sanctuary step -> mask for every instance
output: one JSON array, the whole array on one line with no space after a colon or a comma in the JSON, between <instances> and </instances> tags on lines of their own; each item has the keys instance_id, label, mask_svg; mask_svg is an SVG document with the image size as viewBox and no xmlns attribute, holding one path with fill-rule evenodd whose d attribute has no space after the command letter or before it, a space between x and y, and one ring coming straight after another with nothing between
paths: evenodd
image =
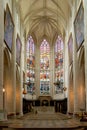
<instances>
[{"instance_id":1,"label":"sanctuary step","mask_svg":"<svg viewBox=\"0 0 87 130\"><path fill-rule=\"evenodd\" d=\"M29 130L33 129L31 130L40 129L38 130L42 129L47 130L45 129L55 130L53 129L62 130L87 130L87 124L85 121L84 123L79 120L75 118L70 117L67 115L59 113L53 113L55 114L49 113L51 114L45 114L43 111L43 114L40 114L36 113L38 114L30 113L26 114L23 116L19 118L13 119L9 119L6 124L8 124L8 128L6 128L3 126L2 130ZM2 124L0 121L0 125ZM1 130L1 127L0 129Z\"/></svg>"},{"instance_id":2,"label":"sanctuary step","mask_svg":"<svg viewBox=\"0 0 87 130\"><path fill-rule=\"evenodd\" d=\"M55 113L55 111L54 107L48 106L40 106L38 107L34 107L34 113Z\"/></svg>"}]
</instances>

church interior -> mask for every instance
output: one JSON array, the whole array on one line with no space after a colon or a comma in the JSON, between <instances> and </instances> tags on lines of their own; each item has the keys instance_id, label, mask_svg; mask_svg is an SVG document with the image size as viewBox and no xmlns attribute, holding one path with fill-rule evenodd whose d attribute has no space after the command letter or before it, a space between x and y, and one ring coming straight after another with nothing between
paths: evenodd
<instances>
[{"instance_id":1,"label":"church interior","mask_svg":"<svg viewBox=\"0 0 87 130\"><path fill-rule=\"evenodd\" d=\"M87 64L87 14L87 0L0 0L0 38L0 101L0 130L15 130L38 129L48 129L46 128L63 130L61 129L87 130Z\"/></svg>"}]
</instances>

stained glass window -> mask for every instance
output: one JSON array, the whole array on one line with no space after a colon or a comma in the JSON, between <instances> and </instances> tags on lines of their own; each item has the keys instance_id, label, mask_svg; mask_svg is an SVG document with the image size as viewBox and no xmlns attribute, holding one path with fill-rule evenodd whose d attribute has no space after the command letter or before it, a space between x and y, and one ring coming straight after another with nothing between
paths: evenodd
<instances>
[{"instance_id":1,"label":"stained glass window","mask_svg":"<svg viewBox=\"0 0 87 130\"><path fill-rule=\"evenodd\" d=\"M55 44L55 83L56 81L57 85L55 85L55 92L56 94L64 92L63 91L63 42L60 36L58 36L58 37Z\"/></svg>"},{"instance_id":2,"label":"stained glass window","mask_svg":"<svg viewBox=\"0 0 87 130\"><path fill-rule=\"evenodd\" d=\"M50 72L49 67L50 53L50 48L48 42L44 39L40 47L40 94L49 94L50 90L50 82L49 84L50 80L49 81L50 76L49 78L50 73L49 70Z\"/></svg>"},{"instance_id":3,"label":"stained glass window","mask_svg":"<svg viewBox=\"0 0 87 130\"><path fill-rule=\"evenodd\" d=\"M26 59L27 65L27 70L26 74L27 74L26 78L27 86L27 92L31 94L34 94L35 92L35 88L34 84L35 78L35 54L34 56L35 49L34 42L32 37L31 35L28 39L26 49L27 54L26 55L27 59L26 57L27 61Z\"/></svg>"}]
</instances>

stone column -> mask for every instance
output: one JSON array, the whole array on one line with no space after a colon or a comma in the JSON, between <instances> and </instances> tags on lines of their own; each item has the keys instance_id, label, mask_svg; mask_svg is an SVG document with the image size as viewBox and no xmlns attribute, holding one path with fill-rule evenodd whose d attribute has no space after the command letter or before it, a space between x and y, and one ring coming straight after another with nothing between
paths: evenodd
<instances>
[{"instance_id":1,"label":"stone column","mask_svg":"<svg viewBox=\"0 0 87 130\"><path fill-rule=\"evenodd\" d=\"M50 94L53 98L54 94L54 83L53 85L54 79L54 66L55 68L54 63L54 45L51 44L50 49L50 65L49 63L50 67L49 65L50 69Z\"/></svg>"},{"instance_id":2,"label":"stone column","mask_svg":"<svg viewBox=\"0 0 87 130\"><path fill-rule=\"evenodd\" d=\"M39 44L37 45L35 45L35 85L36 89L35 87L36 91L35 91L37 98L40 94L40 48ZM37 41L37 43L38 43L38 42Z\"/></svg>"},{"instance_id":3,"label":"stone column","mask_svg":"<svg viewBox=\"0 0 87 130\"><path fill-rule=\"evenodd\" d=\"M2 92L3 88L3 84L4 86L3 79L3 48L4 40L3 42L4 36L4 11L3 2L4 1L0 0L0 108L2 111L3 107L3 90Z\"/></svg>"},{"instance_id":4,"label":"stone column","mask_svg":"<svg viewBox=\"0 0 87 130\"><path fill-rule=\"evenodd\" d=\"M25 74L25 78L24 83L26 80L26 72L27 68L26 61L26 46L27 42L26 35L26 31L24 29L24 36L23 34L24 38L24 49L23 47L24 51L23 50L24 57L24 68ZM24 93L24 98L26 98L27 94L25 95ZM24 86L26 91L27 91L27 87Z\"/></svg>"},{"instance_id":5,"label":"stone column","mask_svg":"<svg viewBox=\"0 0 87 130\"><path fill-rule=\"evenodd\" d=\"M27 68L26 65L26 42L27 44L26 35L26 31L24 29L24 36L23 34L24 38L24 43L23 48L24 46L23 50L24 48L23 54L24 52L24 67L25 73Z\"/></svg>"},{"instance_id":6,"label":"stone column","mask_svg":"<svg viewBox=\"0 0 87 130\"><path fill-rule=\"evenodd\" d=\"M87 0L85 0L83 1L84 9L84 36L85 42L84 40L85 53L85 86L86 90L85 88L86 94L86 113L87 111L87 5L86 7L87 3Z\"/></svg>"},{"instance_id":7,"label":"stone column","mask_svg":"<svg viewBox=\"0 0 87 130\"><path fill-rule=\"evenodd\" d=\"M55 59L54 54L54 46L56 45L52 46L51 51L52 49L52 69L51 67L52 71L52 82L53 80L52 85L52 96L54 99L55 91L55 84L54 86L55 78L55 61L54 57Z\"/></svg>"},{"instance_id":8,"label":"stone column","mask_svg":"<svg viewBox=\"0 0 87 130\"><path fill-rule=\"evenodd\" d=\"M12 103L11 101L12 105L12 111L15 115L16 113L16 31L14 26L14 31L13 40L12 53L11 57L12 55L11 60L11 77L12 77L11 81L12 93L12 98L11 96L12 100L11 99ZM13 0L12 5L12 13L13 17L12 15L13 19L13 22L16 23L15 20L15 10L16 12L15 8L15 4Z\"/></svg>"},{"instance_id":9,"label":"stone column","mask_svg":"<svg viewBox=\"0 0 87 130\"><path fill-rule=\"evenodd\" d=\"M78 94L78 76L79 78L78 71L79 73L78 66L77 58L77 54L76 50L77 52L76 48L77 50L76 45L75 35L74 24L73 25L72 35L73 39L73 80L74 94L74 114L75 114L80 110L79 107ZM75 9L76 5L75 7L75 1L73 4L73 17L72 15L73 19L72 17L73 21L75 17L76 12L75 14L76 10Z\"/></svg>"},{"instance_id":10,"label":"stone column","mask_svg":"<svg viewBox=\"0 0 87 130\"><path fill-rule=\"evenodd\" d=\"M22 111L23 105L23 100L22 102L23 98L22 95L23 81L23 69L24 59L23 61L24 53L24 48L25 46L23 45L26 45L24 39L23 35L24 33L23 26L21 22L20 23L20 37L22 45L21 50L21 54L20 67L20 107L19 112L20 110L20 116L23 115L23 109Z\"/></svg>"},{"instance_id":11,"label":"stone column","mask_svg":"<svg viewBox=\"0 0 87 130\"><path fill-rule=\"evenodd\" d=\"M69 91L69 63L68 50L68 44L67 46L69 36L68 33L68 26L67 29L65 30L67 30L65 38L64 49L64 87L67 87L67 93L66 94L68 99L67 106L67 111L70 112L70 104Z\"/></svg>"},{"instance_id":12,"label":"stone column","mask_svg":"<svg viewBox=\"0 0 87 130\"><path fill-rule=\"evenodd\" d=\"M67 27L69 32L67 34L67 48L66 53L67 51L68 64L66 64L66 68L68 68L68 79L66 79L65 82L68 80L68 85L67 83L68 89L68 112L73 114L74 110L74 101L73 97L74 93L73 95L74 91L73 93L74 90L73 79L73 69L72 71L73 67L73 61L74 57L73 56L74 52L72 55L72 64L70 64L69 60L69 56L68 43L70 35L72 35L72 39L74 39L73 37L75 36L73 36L74 34L73 33L74 29L73 31L73 26L74 12L74 6L73 4L71 14L69 18L68 26ZM74 40L73 41L72 45L74 46L75 42L74 44ZM72 46L72 50L75 50L73 48Z\"/></svg>"}]
</instances>

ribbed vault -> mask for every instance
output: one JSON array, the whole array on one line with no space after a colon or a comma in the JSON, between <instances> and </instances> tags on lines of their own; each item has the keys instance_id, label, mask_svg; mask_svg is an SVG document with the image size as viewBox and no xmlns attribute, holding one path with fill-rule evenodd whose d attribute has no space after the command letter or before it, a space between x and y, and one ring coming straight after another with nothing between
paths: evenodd
<instances>
[{"instance_id":1,"label":"ribbed vault","mask_svg":"<svg viewBox=\"0 0 87 130\"><path fill-rule=\"evenodd\" d=\"M18 6L21 14L21 19L23 23L26 33L27 36L30 35L34 36L35 40L36 43L40 43L43 39L44 38L46 38L47 39L49 43L53 43L57 37L59 35L60 35L64 36L65 30L67 26L69 18L71 14L71 7L73 4L73 0L16 0Z\"/></svg>"}]
</instances>

